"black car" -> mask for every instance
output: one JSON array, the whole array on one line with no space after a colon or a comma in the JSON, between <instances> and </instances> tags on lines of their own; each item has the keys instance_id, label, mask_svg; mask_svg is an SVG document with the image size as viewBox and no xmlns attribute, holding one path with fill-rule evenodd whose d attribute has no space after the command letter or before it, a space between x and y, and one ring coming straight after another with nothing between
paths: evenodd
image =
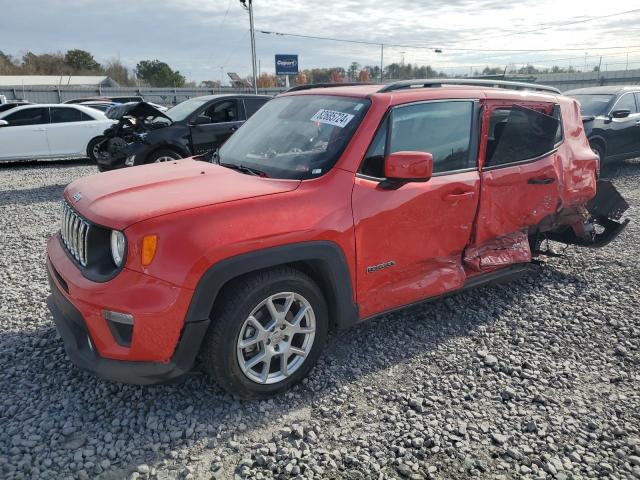
<instances>
[{"instance_id":1,"label":"black car","mask_svg":"<svg viewBox=\"0 0 640 480\"><path fill-rule=\"evenodd\" d=\"M581 103L581 113L586 134L592 149L600 158L603 165L611 162L640 156L640 85L638 86L607 86L576 89L563 93L577 100Z\"/></svg>"},{"instance_id":2,"label":"black car","mask_svg":"<svg viewBox=\"0 0 640 480\"><path fill-rule=\"evenodd\" d=\"M14 101L9 101L8 103L0 104L0 113L14 108L20 106L27 105L31 104L31 102L20 100L16 100Z\"/></svg>"},{"instance_id":3,"label":"black car","mask_svg":"<svg viewBox=\"0 0 640 480\"><path fill-rule=\"evenodd\" d=\"M117 96L115 97L84 97L68 100L62 103L69 104L74 104L88 102L109 102L118 103L141 102L145 99L141 96Z\"/></svg>"},{"instance_id":4,"label":"black car","mask_svg":"<svg viewBox=\"0 0 640 480\"><path fill-rule=\"evenodd\" d=\"M214 151L226 141L246 120L272 97L267 96L235 94L196 97L181 103L165 112L160 111L146 102L128 103L111 107L106 113L107 117L119 122L104 132L105 137L97 147L95 155L98 166L101 171L137 165L174 160Z\"/></svg>"}]
</instances>

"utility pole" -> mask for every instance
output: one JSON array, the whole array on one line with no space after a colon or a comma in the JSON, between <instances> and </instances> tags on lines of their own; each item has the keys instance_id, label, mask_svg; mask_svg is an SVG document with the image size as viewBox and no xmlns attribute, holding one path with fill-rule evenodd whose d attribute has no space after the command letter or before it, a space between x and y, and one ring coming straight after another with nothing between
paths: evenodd
<instances>
[{"instance_id":1,"label":"utility pole","mask_svg":"<svg viewBox=\"0 0 640 480\"><path fill-rule=\"evenodd\" d=\"M383 76L384 56L384 44L381 43L380 46L381 50L380 51L380 81L382 84L383 80Z\"/></svg>"},{"instance_id":2,"label":"utility pole","mask_svg":"<svg viewBox=\"0 0 640 480\"><path fill-rule=\"evenodd\" d=\"M257 94L257 72L256 59L255 36L253 13L252 0L240 0L240 2L249 13L250 25L251 48L252 60L253 88L255 94Z\"/></svg>"}]
</instances>

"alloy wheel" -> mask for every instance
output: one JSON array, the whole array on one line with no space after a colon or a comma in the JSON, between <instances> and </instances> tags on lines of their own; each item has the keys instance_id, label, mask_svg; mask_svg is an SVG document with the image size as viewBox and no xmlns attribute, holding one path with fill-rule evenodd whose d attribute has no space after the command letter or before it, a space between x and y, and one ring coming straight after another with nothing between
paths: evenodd
<instances>
[{"instance_id":1,"label":"alloy wheel","mask_svg":"<svg viewBox=\"0 0 640 480\"><path fill-rule=\"evenodd\" d=\"M243 374L252 381L262 384L272 384L280 382L291 376L301 367L313 346L316 329L315 315L312 306L302 295L292 292L282 292L270 296L258 304L244 321L239 333L236 346L238 363Z\"/></svg>"},{"instance_id":2,"label":"alloy wheel","mask_svg":"<svg viewBox=\"0 0 640 480\"><path fill-rule=\"evenodd\" d=\"M175 161L176 159L169 156L161 156L156 159L154 163L168 162Z\"/></svg>"}]
</instances>

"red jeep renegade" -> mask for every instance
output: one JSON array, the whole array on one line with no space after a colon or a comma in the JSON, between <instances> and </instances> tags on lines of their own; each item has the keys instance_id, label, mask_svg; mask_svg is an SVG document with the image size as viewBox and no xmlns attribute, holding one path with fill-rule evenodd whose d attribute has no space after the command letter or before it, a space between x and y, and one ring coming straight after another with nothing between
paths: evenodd
<instances>
[{"instance_id":1,"label":"red jeep renegade","mask_svg":"<svg viewBox=\"0 0 640 480\"><path fill-rule=\"evenodd\" d=\"M544 239L596 247L611 241L627 224L619 220L627 205L610 183L598 181L598 161L585 136L577 102L546 86L465 80L432 80L379 85L298 87L272 100L247 121L209 161L191 159L116 171L77 180L65 188L61 229L48 243L48 270L52 294L47 300L70 359L77 365L104 378L138 384L150 384L173 379L189 371L198 356L207 372L225 389L243 398L261 398L283 391L306 376L318 358L330 329L340 329L385 312L488 282L505 280L523 272Z\"/></svg>"}]
</instances>

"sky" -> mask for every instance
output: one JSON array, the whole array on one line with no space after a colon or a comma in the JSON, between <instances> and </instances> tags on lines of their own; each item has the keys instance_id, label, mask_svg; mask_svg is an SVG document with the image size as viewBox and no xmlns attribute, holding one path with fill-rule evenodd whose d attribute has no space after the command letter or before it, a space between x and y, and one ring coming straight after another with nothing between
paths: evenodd
<instances>
[{"instance_id":1,"label":"sky","mask_svg":"<svg viewBox=\"0 0 640 480\"><path fill-rule=\"evenodd\" d=\"M530 62L539 67L558 65L592 69L602 59L602 70L640 68L640 4L635 0L598 1L592 0L446 0L366 0L316 1L254 0L257 54L261 72L274 73L274 53L299 54L300 69L341 66L347 68L351 62L367 65L380 65L380 46L262 34L259 30L336 38L387 44L384 50L384 64L401 61L426 65L448 73L465 73L488 66L520 66ZM91 51L100 63L116 57L131 68L142 59L158 59L166 62L193 81L227 79L226 72L236 72L243 76L251 74L249 19L239 0L47 0L0 0L0 50L18 57L28 51L41 53L79 48Z\"/></svg>"}]
</instances>

